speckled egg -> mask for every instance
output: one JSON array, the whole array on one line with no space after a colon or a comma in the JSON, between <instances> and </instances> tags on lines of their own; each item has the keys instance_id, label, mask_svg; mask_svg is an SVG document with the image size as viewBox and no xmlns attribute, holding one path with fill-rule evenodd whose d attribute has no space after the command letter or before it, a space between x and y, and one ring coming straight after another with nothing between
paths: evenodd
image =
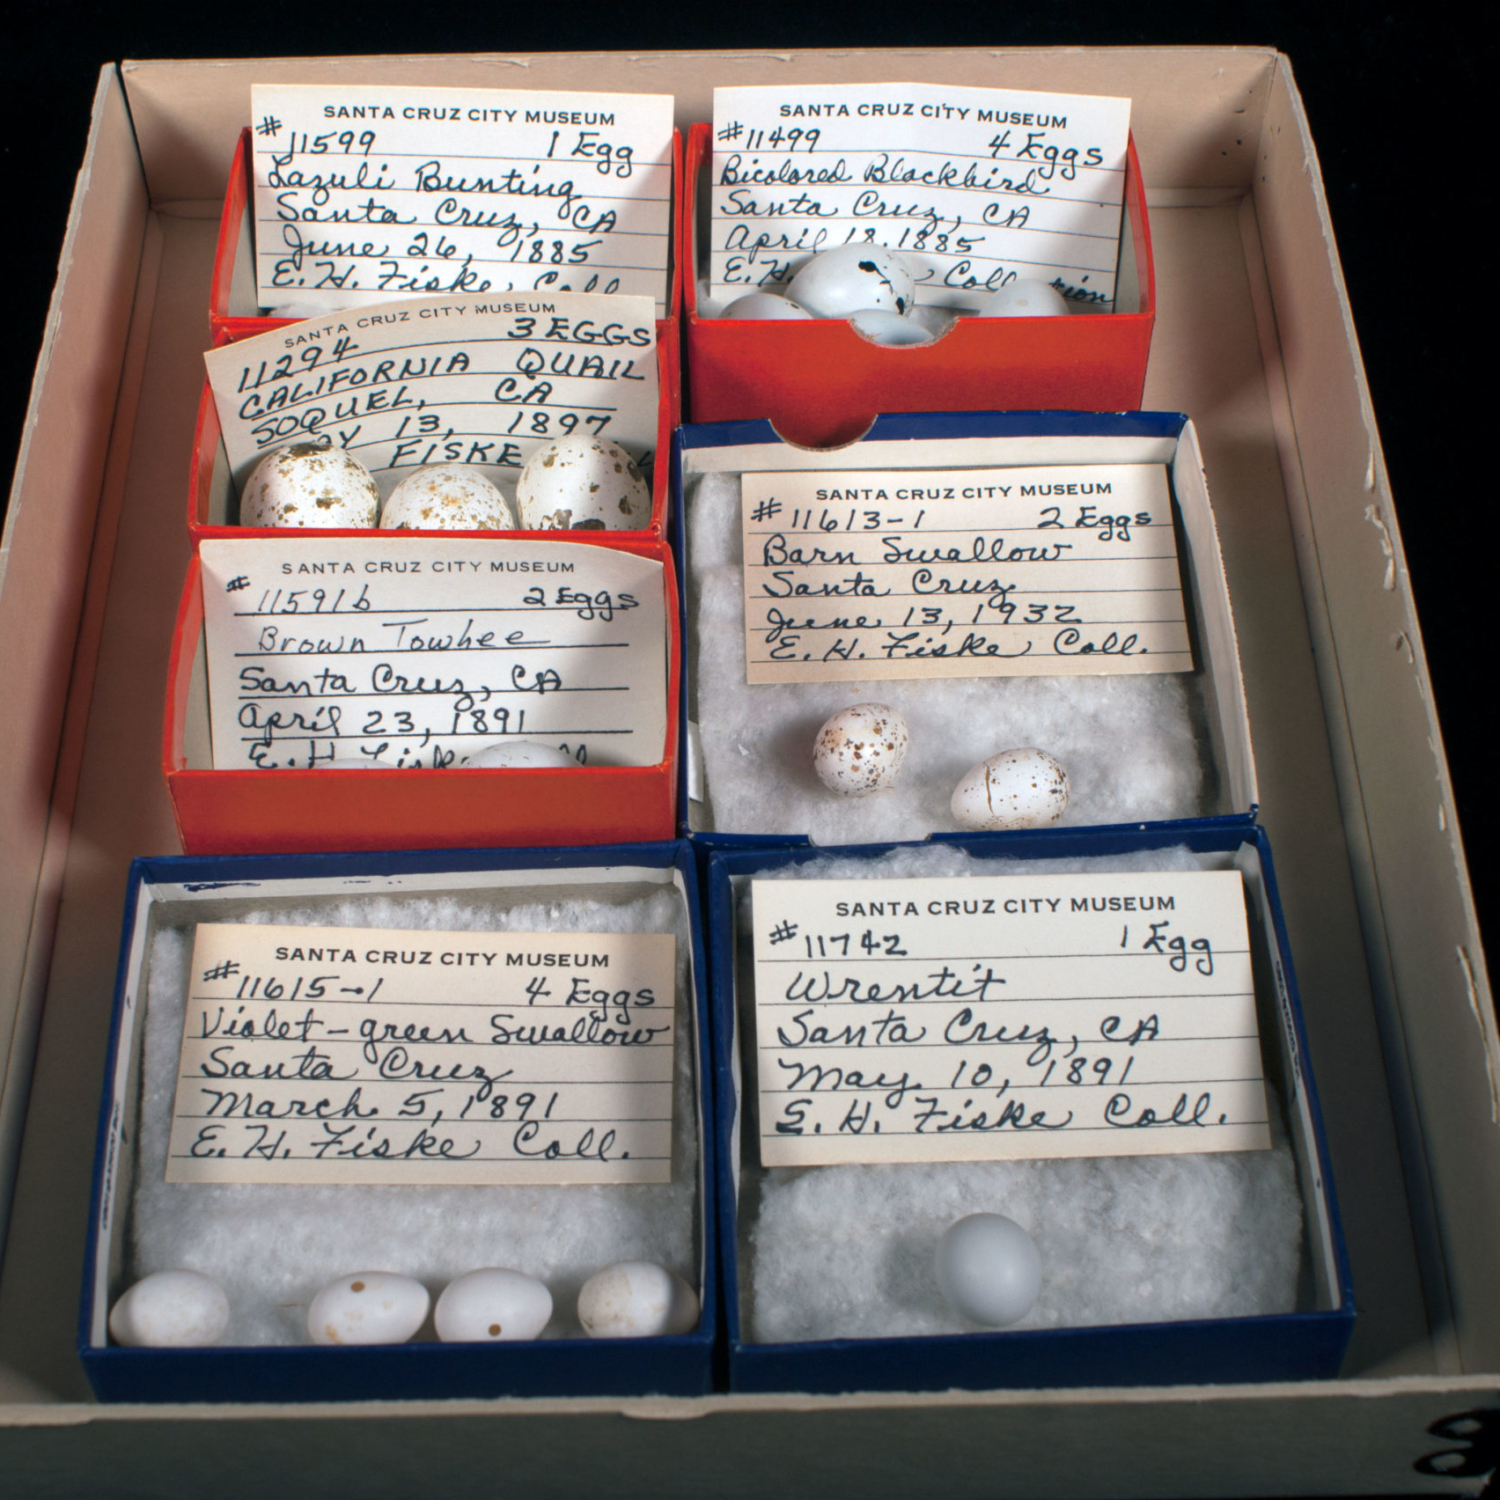
<instances>
[{"instance_id":1,"label":"speckled egg","mask_svg":"<svg viewBox=\"0 0 1500 1500\"><path fill-rule=\"evenodd\" d=\"M344 449L310 442L293 444L262 460L246 485L240 501L240 525L255 527L304 527L374 528L380 513L380 496L374 480L365 466Z\"/></svg>"},{"instance_id":2,"label":"speckled egg","mask_svg":"<svg viewBox=\"0 0 1500 1500\"><path fill-rule=\"evenodd\" d=\"M678 1276L660 1265L644 1262L628 1262L611 1265L591 1276L580 1291L577 1310L579 1321L590 1338L634 1338L686 1333L698 1323L699 1301L696 1293Z\"/></svg>"},{"instance_id":3,"label":"speckled egg","mask_svg":"<svg viewBox=\"0 0 1500 1500\"><path fill-rule=\"evenodd\" d=\"M936 1250L935 1267L938 1285L946 1301L964 1317L987 1327L1003 1327L1021 1320L1035 1306L1040 1292L1041 1264L1036 1245L1023 1227L1003 1214L979 1213L958 1220L945 1231Z\"/></svg>"},{"instance_id":4,"label":"speckled egg","mask_svg":"<svg viewBox=\"0 0 1500 1500\"><path fill-rule=\"evenodd\" d=\"M864 309L883 309L904 315L916 297L914 277L901 255L885 247L869 243L851 243L816 254L795 273L787 288L787 296L817 316L842 318Z\"/></svg>"},{"instance_id":5,"label":"speckled egg","mask_svg":"<svg viewBox=\"0 0 1500 1500\"><path fill-rule=\"evenodd\" d=\"M984 300L977 309L977 315L983 317L1032 317L1068 315L1069 306L1065 298L1050 284L1035 280L1017 279L1000 288Z\"/></svg>"},{"instance_id":6,"label":"speckled egg","mask_svg":"<svg viewBox=\"0 0 1500 1500\"><path fill-rule=\"evenodd\" d=\"M722 311L720 317L728 319L779 320L811 320L813 316L808 310L787 297L765 292L753 292L737 298Z\"/></svg>"},{"instance_id":7,"label":"speckled egg","mask_svg":"<svg viewBox=\"0 0 1500 1500\"><path fill-rule=\"evenodd\" d=\"M309 1305L307 1320L313 1343L325 1345L389 1344L407 1342L419 1329L427 1316L430 1300L426 1287L412 1278L388 1272L370 1271L342 1277L322 1289Z\"/></svg>"},{"instance_id":8,"label":"speckled egg","mask_svg":"<svg viewBox=\"0 0 1500 1500\"><path fill-rule=\"evenodd\" d=\"M460 765L472 768L578 768L578 762L567 752L558 747L531 740L515 739L496 742L477 750L463 760Z\"/></svg>"},{"instance_id":9,"label":"speckled egg","mask_svg":"<svg viewBox=\"0 0 1500 1500\"><path fill-rule=\"evenodd\" d=\"M432 530L517 530L515 509L503 493L476 466L458 463L445 463L421 469L402 480L386 500L381 512L381 529Z\"/></svg>"},{"instance_id":10,"label":"speckled egg","mask_svg":"<svg viewBox=\"0 0 1500 1500\"><path fill-rule=\"evenodd\" d=\"M533 1340L539 1336L551 1318L553 1306L552 1294L543 1282L525 1273L505 1268L483 1268L463 1274L448 1285L440 1295L434 1310L434 1323L439 1339L445 1342L500 1342Z\"/></svg>"},{"instance_id":11,"label":"speckled egg","mask_svg":"<svg viewBox=\"0 0 1500 1500\"><path fill-rule=\"evenodd\" d=\"M849 320L858 333L876 343L889 346L906 346L927 344L933 342L933 336L922 324L894 312L876 309L867 309L851 314Z\"/></svg>"},{"instance_id":12,"label":"speckled egg","mask_svg":"<svg viewBox=\"0 0 1500 1500\"><path fill-rule=\"evenodd\" d=\"M814 767L821 782L832 791L851 796L865 795L892 785L909 751L909 734L901 713L883 703L856 704L831 716L819 729L814 746Z\"/></svg>"},{"instance_id":13,"label":"speckled egg","mask_svg":"<svg viewBox=\"0 0 1500 1500\"><path fill-rule=\"evenodd\" d=\"M1008 830L1042 827L1058 821L1069 803L1069 784L1066 771L1054 757L1039 748L1005 750L969 770L955 788L950 802L953 819L963 828L977 830Z\"/></svg>"},{"instance_id":14,"label":"speckled egg","mask_svg":"<svg viewBox=\"0 0 1500 1500\"><path fill-rule=\"evenodd\" d=\"M134 1347L180 1348L211 1346L218 1342L227 1327L230 1311L227 1296L219 1284L204 1274L189 1270L173 1270L154 1273L133 1284L115 1303L108 1318L109 1331L118 1344Z\"/></svg>"},{"instance_id":15,"label":"speckled egg","mask_svg":"<svg viewBox=\"0 0 1500 1500\"><path fill-rule=\"evenodd\" d=\"M637 529L650 523L651 493L633 460L621 446L601 438L575 434L555 440L536 451L523 467L516 490L522 530Z\"/></svg>"}]
</instances>

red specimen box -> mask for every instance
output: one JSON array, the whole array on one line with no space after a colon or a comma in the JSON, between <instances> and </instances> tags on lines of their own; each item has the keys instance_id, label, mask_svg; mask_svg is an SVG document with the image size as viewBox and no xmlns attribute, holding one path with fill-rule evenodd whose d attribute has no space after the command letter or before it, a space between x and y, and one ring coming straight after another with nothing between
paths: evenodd
<instances>
[{"instance_id":1,"label":"red specimen box","mask_svg":"<svg viewBox=\"0 0 1500 1500\"><path fill-rule=\"evenodd\" d=\"M689 130L679 240L685 262L685 324L690 413L693 423L768 418L787 441L813 448L855 441L883 412L1070 409L1092 411L1139 410L1154 320L1154 269L1143 185L1133 136L1128 144L1116 312L1028 318L962 318L932 344L900 347L881 346L858 334L847 320L723 320L698 316L698 298L699 236L705 234L712 159L711 128L699 123Z\"/></svg>"},{"instance_id":2,"label":"red specimen box","mask_svg":"<svg viewBox=\"0 0 1500 1500\"><path fill-rule=\"evenodd\" d=\"M258 301L254 247L254 205L251 134L248 126L241 131L231 167L221 216L211 284L210 325L214 348L276 330L304 320L266 316ZM671 156L672 203L669 215L670 246L667 274L666 317L657 321L659 405L651 523L636 534L663 541L671 486L666 466L671 434L681 420L680 312L682 299L682 259L676 249L683 176L682 138L674 129ZM209 387L205 385L197 426L187 522L194 547L204 538L248 534L236 524L238 504L220 436L219 422ZM353 534L345 530L303 528L285 533L334 536ZM492 536L517 534L487 532L470 534ZM445 461L440 454L427 462Z\"/></svg>"},{"instance_id":3,"label":"red specimen box","mask_svg":"<svg viewBox=\"0 0 1500 1500\"><path fill-rule=\"evenodd\" d=\"M253 164L250 127L241 130L231 167L221 216L211 284L210 319L214 347L285 326L294 319L267 316L258 299L254 245L254 219ZM673 241L668 263L666 321L676 323L682 304L683 267L675 232L681 223L683 161L681 133L674 130L672 144L672 208L668 219ZM666 343L669 334L659 326L659 338Z\"/></svg>"},{"instance_id":4,"label":"red specimen box","mask_svg":"<svg viewBox=\"0 0 1500 1500\"><path fill-rule=\"evenodd\" d=\"M205 378L197 421L188 496L188 528L194 550L205 538L237 538L272 535L301 536L404 535L411 532L340 528L281 528L245 527L238 525L238 495L223 442L219 416L210 385ZM614 535L663 542L670 499L669 459L672 433L681 421L680 347L676 320L670 319L657 322L657 359L659 395L650 523L644 527ZM482 532L448 532L444 535L501 536L534 536L538 533L488 531ZM444 462L446 457L440 453L421 462ZM573 541L588 533L569 531L566 538ZM219 344L235 341L221 333ZM285 327L285 319L272 324Z\"/></svg>"},{"instance_id":5,"label":"red specimen box","mask_svg":"<svg viewBox=\"0 0 1500 1500\"><path fill-rule=\"evenodd\" d=\"M162 752L163 768L184 850L190 855L583 845L668 840L674 833L681 663L678 592L671 549L646 537L600 541L582 533L569 533L566 540L624 550L661 561L668 639L663 685L666 698L665 740L658 764L632 767L526 768L212 769L203 601L199 560L192 558L182 596L170 655Z\"/></svg>"}]
</instances>

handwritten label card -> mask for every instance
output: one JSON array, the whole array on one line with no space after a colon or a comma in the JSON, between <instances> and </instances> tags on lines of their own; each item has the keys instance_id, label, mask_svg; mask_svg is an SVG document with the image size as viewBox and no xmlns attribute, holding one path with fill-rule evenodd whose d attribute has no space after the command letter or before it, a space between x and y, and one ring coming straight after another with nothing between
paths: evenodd
<instances>
[{"instance_id":1,"label":"handwritten label card","mask_svg":"<svg viewBox=\"0 0 1500 1500\"><path fill-rule=\"evenodd\" d=\"M517 298L475 296L439 301L406 300L327 315L210 351L205 360L236 486L242 487L261 458L289 443L323 439L348 450L373 472L383 495L420 466L448 461L480 465L494 476L517 469L543 443L567 434L603 435L639 457L654 447L657 438L658 390L654 317L646 298L558 294Z\"/></svg>"},{"instance_id":2,"label":"handwritten label card","mask_svg":"<svg viewBox=\"0 0 1500 1500\"><path fill-rule=\"evenodd\" d=\"M348 1183L644 1183L670 1181L674 1046L675 938L669 934L507 933L203 924L196 931L166 1175L171 1182Z\"/></svg>"},{"instance_id":3,"label":"handwritten label card","mask_svg":"<svg viewBox=\"0 0 1500 1500\"><path fill-rule=\"evenodd\" d=\"M258 85L251 88L257 282L262 306L352 307L405 295L539 291L618 292L650 296L664 317L671 209L672 96L571 93L388 86Z\"/></svg>"},{"instance_id":4,"label":"handwritten label card","mask_svg":"<svg viewBox=\"0 0 1500 1500\"><path fill-rule=\"evenodd\" d=\"M209 540L201 548L214 762L216 769L312 768L339 759L376 759L400 767L451 767L483 747L519 737L562 747L582 765L656 765L663 759L666 728L666 625L661 562L608 548L569 542L488 541L417 534L396 538Z\"/></svg>"},{"instance_id":5,"label":"handwritten label card","mask_svg":"<svg viewBox=\"0 0 1500 1500\"><path fill-rule=\"evenodd\" d=\"M745 474L742 487L747 680L751 683L938 677L1174 672L1192 670L1167 474L1163 465L1075 465L966 471L817 472Z\"/></svg>"},{"instance_id":6,"label":"handwritten label card","mask_svg":"<svg viewBox=\"0 0 1500 1500\"><path fill-rule=\"evenodd\" d=\"M973 309L995 290L1018 278L1049 282L1082 311L1113 310L1130 108L1129 99L897 83L715 89L711 248L712 296L727 301L755 287L784 282L813 253L852 241L876 242L902 252L914 266L920 303Z\"/></svg>"},{"instance_id":7,"label":"handwritten label card","mask_svg":"<svg viewBox=\"0 0 1500 1500\"><path fill-rule=\"evenodd\" d=\"M1270 1147L1241 876L1233 871L848 881L759 879L753 883L757 1063L762 1163L771 1166L1150 1154L1264 1149Z\"/></svg>"}]
</instances>

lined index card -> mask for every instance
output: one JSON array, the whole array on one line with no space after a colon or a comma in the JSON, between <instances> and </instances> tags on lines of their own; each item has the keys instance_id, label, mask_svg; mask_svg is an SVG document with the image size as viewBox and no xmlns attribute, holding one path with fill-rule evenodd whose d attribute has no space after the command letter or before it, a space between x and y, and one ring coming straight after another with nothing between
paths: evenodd
<instances>
[{"instance_id":1,"label":"lined index card","mask_svg":"<svg viewBox=\"0 0 1500 1500\"><path fill-rule=\"evenodd\" d=\"M477 466L492 479L515 480L518 468L543 444L571 435L604 437L641 459L657 441L659 391L654 320L647 298L560 293L519 297L480 295L439 299L407 299L318 317L207 352L205 361L235 483L242 488L260 460L290 442L323 441L344 448L370 470L383 496L424 465L458 462Z\"/></svg>"},{"instance_id":2,"label":"lined index card","mask_svg":"<svg viewBox=\"0 0 1500 1500\"><path fill-rule=\"evenodd\" d=\"M166 1172L170 1182L349 1183L642 1183L670 1181L673 1084L675 938L668 933L506 933L201 923L196 932Z\"/></svg>"},{"instance_id":3,"label":"lined index card","mask_svg":"<svg viewBox=\"0 0 1500 1500\"><path fill-rule=\"evenodd\" d=\"M833 471L745 474L742 487L747 682L851 681L892 678L1186 672L1193 668L1167 473L1163 465L1054 465L1046 467L951 471Z\"/></svg>"},{"instance_id":4,"label":"lined index card","mask_svg":"<svg viewBox=\"0 0 1500 1500\"><path fill-rule=\"evenodd\" d=\"M919 303L972 309L1013 279L1045 280L1082 311L1113 311L1130 110L1130 99L907 83L715 89L711 249L712 297L726 302L757 287L783 284L809 255L852 241L874 242L901 252L914 267Z\"/></svg>"},{"instance_id":5,"label":"lined index card","mask_svg":"<svg viewBox=\"0 0 1500 1500\"><path fill-rule=\"evenodd\" d=\"M402 296L532 291L624 293L650 296L664 317L671 214L672 96L351 85L256 85L251 89L257 285L262 307L346 308Z\"/></svg>"},{"instance_id":6,"label":"lined index card","mask_svg":"<svg viewBox=\"0 0 1500 1500\"><path fill-rule=\"evenodd\" d=\"M1105 1156L1268 1149L1270 1145L1242 877L1235 871L832 881L807 879L753 880L756 1038L761 1160L764 1166Z\"/></svg>"},{"instance_id":7,"label":"lined index card","mask_svg":"<svg viewBox=\"0 0 1500 1500\"><path fill-rule=\"evenodd\" d=\"M575 542L487 540L418 533L398 537L286 538L205 541L201 548L214 764L216 769L311 768L338 760L373 760L414 770L455 767L473 752L509 739L535 740L563 749L582 765L657 765L665 754L667 630L661 562L621 550Z\"/></svg>"}]
</instances>

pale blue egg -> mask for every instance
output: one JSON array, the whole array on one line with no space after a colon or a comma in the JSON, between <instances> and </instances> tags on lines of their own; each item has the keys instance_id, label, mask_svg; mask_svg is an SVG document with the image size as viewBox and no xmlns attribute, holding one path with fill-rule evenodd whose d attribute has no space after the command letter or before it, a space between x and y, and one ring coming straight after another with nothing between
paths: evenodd
<instances>
[{"instance_id":1,"label":"pale blue egg","mask_svg":"<svg viewBox=\"0 0 1500 1500\"><path fill-rule=\"evenodd\" d=\"M810 320L813 315L806 309L786 297L764 292L752 292L740 297L728 305L719 316L726 319L777 320Z\"/></svg>"},{"instance_id":2,"label":"pale blue egg","mask_svg":"<svg viewBox=\"0 0 1500 1500\"><path fill-rule=\"evenodd\" d=\"M860 334L879 344L893 346L909 346L933 343L933 336L926 328L909 318L894 312L878 309L864 309L850 315L849 321Z\"/></svg>"},{"instance_id":3,"label":"pale blue egg","mask_svg":"<svg viewBox=\"0 0 1500 1500\"><path fill-rule=\"evenodd\" d=\"M1040 1258L1035 1244L1024 1228L1006 1216L981 1212L956 1221L943 1234L936 1253L936 1274L941 1293L954 1310L972 1321L990 1327L1003 1327L1021 1320L1036 1304L1040 1288Z\"/></svg>"},{"instance_id":4,"label":"pale blue egg","mask_svg":"<svg viewBox=\"0 0 1500 1500\"><path fill-rule=\"evenodd\" d=\"M912 273L901 255L881 245L853 242L815 255L795 273L787 289L787 296L817 316L842 318L865 309L882 309L904 315L915 299L915 283Z\"/></svg>"},{"instance_id":5,"label":"pale blue egg","mask_svg":"<svg viewBox=\"0 0 1500 1500\"><path fill-rule=\"evenodd\" d=\"M1069 309L1067 301L1056 289L1047 283L1035 280L1017 279L991 294L977 309L977 315L983 317L1031 317L1068 315Z\"/></svg>"}]
</instances>

